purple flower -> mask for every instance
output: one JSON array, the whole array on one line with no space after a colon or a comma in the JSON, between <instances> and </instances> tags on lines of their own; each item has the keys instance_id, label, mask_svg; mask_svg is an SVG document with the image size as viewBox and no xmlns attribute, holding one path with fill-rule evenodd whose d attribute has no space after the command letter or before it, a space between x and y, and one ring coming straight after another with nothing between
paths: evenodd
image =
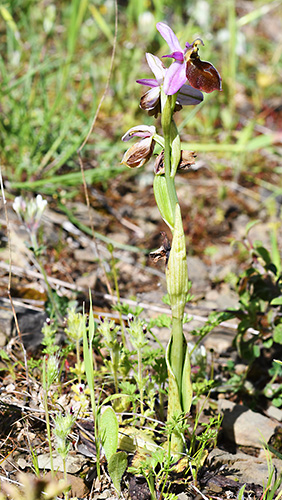
<instances>
[{"instance_id":1,"label":"purple flower","mask_svg":"<svg viewBox=\"0 0 282 500\"><path fill-rule=\"evenodd\" d=\"M149 53L146 53L147 62L151 70L154 74L156 78L143 79L137 80L137 83L147 86L152 87L151 89L144 94L141 98L140 104L141 108L149 112L150 115L156 115L161 111L160 106L160 94L161 88L166 80L169 69L165 68L163 64L159 58ZM182 105L195 105L200 103L203 99L203 93L189 85L182 85L178 92L175 111L181 109Z\"/></svg>"},{"instance_id":2,"label":"purple flower","mask_svg":"<svg viewBox=\"0 0 282 500\"><path fill-rule=\"evenodd\" d=\"M215 90L221 90L221 78L217 70L211 63L201 60L198 54L198 46L203 43L201 39L196 39L192 44L186 43L184 51L182 50L177 37L170 27L164 23L158 22L156 26L161 35L168 44L172 53L163 57L169 57L175 60L170 66L167 71L164 78L163 87L165 94L172 95L178 92L184 84L187 79L193 88L209 93Z\"/></svg>"}]
</instances>

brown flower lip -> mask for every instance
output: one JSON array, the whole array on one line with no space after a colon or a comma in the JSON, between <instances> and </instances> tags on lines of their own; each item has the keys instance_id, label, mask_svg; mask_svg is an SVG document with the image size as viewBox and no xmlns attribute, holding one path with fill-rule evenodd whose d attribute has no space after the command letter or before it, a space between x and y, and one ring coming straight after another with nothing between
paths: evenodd
<instances>
[{"instance_id":1,"label":"brown flower lip","mask_svg":"<svg viewBox=\"0 0 282 500\"><path fill-rule=\"evenodd\" d=\"M193 49L191 53L189 58L186 63L186 76L188 81L193 88L200 90L207 93L210 93L216 90L222 91L222 80L220 75L216 68L209 62L201 60L198 51L198 47L200 44L204 45L201 39L196 39L193 44Z\"/></svg>"}]
</instances>

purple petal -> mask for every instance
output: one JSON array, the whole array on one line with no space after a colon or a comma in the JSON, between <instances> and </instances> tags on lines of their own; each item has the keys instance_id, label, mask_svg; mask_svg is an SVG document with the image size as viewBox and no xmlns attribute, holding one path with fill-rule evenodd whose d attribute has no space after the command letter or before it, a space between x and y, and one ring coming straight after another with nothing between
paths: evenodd
<instances>
[{"instance_id":1,"label":"purple petal","mask_svg":"<svg viewBox=\"0 0 282 500\"><path fill-rule=\"evenodd\" d=\"M197 89L192 88L190 85L183 85L180 89L177 96L177 102L182 105L194 105L198 104L203 101L203 93Z\"/></svg>"},{"instance_id":2,"label":"purple petal","mask_svg":"<svg viewBox=\"0 0 282 500\"><path fill-rule=\"evenodd\" d=\"M193 47L193 43L191 44L190 45L187 41L185 44L186 50L187 51L192 49Z\"/></svg>"},{"instance_id":3,"label":"purple petal","mask_svg":"<svg viewBox=\"0 0 282 500\"><path fill-rule=\"evenodd\" d=\"M169 46L171 51L174 52L183 52L179 43L178 39L175 34L169 26L164 23L160 22L156 25L158 31L167 43Z\"/></svg>"},{"instance_id":4,"label":"purple petal","mask_svg":"<svg viewBox=\"0 0 282 500\"><path fill-rule=\"evenodd\" d=\"M140 79L136 81L136 83L147 86L152 87L159 87L159 84L157 80L153 79Z\"/></svg>"},{"instance_id":5,"label":"purple petal","mask_svg":"<svg viewBox=\"0 0 282 500\"><path fill-rule=\"evenodd\" d=\"M184 61L184 57L183 52L172 52L174 53L167 55L161 57L166 58L173 58L177 61L182 63Z\"/></svg>"},{"instance_id":6,"label":"purple petal","mask_svg":"<svg viewBox=\"0 0 282 500\"><path fill-rule=\"evenodd\" d=\"M151 137L155 134L156 130L154 126L139 125L139 126L132 127L132 128L128 130L126 134L122 137L122 141L126 142L130 140L132 137L136 137L145 138Z\"/></svg>"},{"instance_id":7,"label":"purple petal","mask_svg":"<svg viewBox=\"0 0 282 500\"><path fill-rule=\"evenodd\" d=\"M153 55L149 53L146 53L146 56L147 62L151 70L154 74L159 84L162 84L165 75L166 69L163 65L162 61L156 56Z\"/></svg>"},{"instance_id":8,"label":"purple petal","mask_svg":"<svg viewBox=\"0 0 282 500\"><path fill-rule=\"evenodd\" d=\"M168 69L164 81L163 88L165 95L172 95L178 92L179 89L183 86L187 79L186 74L186 66L185 62L181 63L177 62L173 62Z\"/></svg>"}]
</instances>

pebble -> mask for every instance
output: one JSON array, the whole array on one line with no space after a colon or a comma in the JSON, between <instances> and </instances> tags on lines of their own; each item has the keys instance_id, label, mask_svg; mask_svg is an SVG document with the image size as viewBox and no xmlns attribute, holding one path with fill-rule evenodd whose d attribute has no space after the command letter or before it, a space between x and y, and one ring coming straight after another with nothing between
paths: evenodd
<instances>
[{"instance_id":1,"label":"pebble","mask_svg":"<svg viewBox=\"0 0 282 500\"><path fill-rule=\"evenodd\" d=\"M222 427L224 435L229 441L234 442L238 445L260 448L262 447L264 442L268 443L270 438L275 432L277 424L269 418L259 413L254 412L243 405L237 405L230 401L225 399L220 399L218 403L218 409L223 415Z\"/></svg>"},{"instance_id":2,"label":"pebble","mask_svg":"<svg viewBox=\"0 0 282 500\"><path fill-rule=\"evenodd\" d=\"M281 409L276 407L272 405L267 409L267 411L266 412L268 416L268 417L273 418L281 422L282 422L282 411Z\"/></svg>"},{"instance_id":3,"label":"pebble","mask_svg":"<svg viewBox=\"0 0 282 500\"><path fill-rule=\"evenodd\" d=\"M215 466L226 465L230 474L228 474L229 479L238 480L242 483L253 483L259 485L266 486L269 475L268 463L265 452L262 457L256 457L240 452L233 454L217 448L215 448L209 455L209 459L214 467ZM282 461L278 459L272 459L273 465L277 468L278 477L282 472Z\"/></svg>"},{"instance_id":4,"label":"pebble","mask_svg":"<svg viewBox=\"0 0 282 500\"><path fill-rule=\"evenodd\" d=\"M76 455L68 454L66 461L66 471L71 474L74 474L80 471L82 467L86 464L87 460L80 455ZM38 465L39 469L44 469L48 470L51 469L50 458L50 453L45 453L47 454L42 454L37 457L38 461ZM53 453L53 464L54 470L62 472L64 471L64 467L62 457Z\"/></svg>"}]
</instances>

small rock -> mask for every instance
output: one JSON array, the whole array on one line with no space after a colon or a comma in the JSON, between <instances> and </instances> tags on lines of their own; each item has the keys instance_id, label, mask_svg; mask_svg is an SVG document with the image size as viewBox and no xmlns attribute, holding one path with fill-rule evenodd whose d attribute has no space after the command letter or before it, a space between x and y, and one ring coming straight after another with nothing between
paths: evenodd
<instances>
[{"instance_id":1,"label":"small rock","mask_svg":"<svg viewBox=\"0 0 282 500\"><path fill-rule=\"evenodd\" d=\"M71 487L71 489L69 493L70 498L85 498L88 492L88 489L84 482L82 478L68 474L67 477L67 482ZM63 472L56 472L55 477L56 480L64 479L64 475ZM48 472L45 476L44 474L44 479L48 480L49 478L51 481L52 477L51 472Z\"/></svg>"},{"instance_id":2,"label":"small rock","mask_svg":"<svg viewBox=\"0 0 282 500\"><path fill-rule=\"evenodd\" d=\"M248 367L248 366L242 363L237 363L235 366L235 373L238 375L242 375L247 371Z\"/></svg>"},{"instance_id":3,"label":"small rock","mask_svg":"<svg viewBox=\"0 0 282 500\"><path fill-rule=\"evenodd\" d=\"M232 345L232 344L234 337L234 333L223 330L219 331L213 331L210 335L205 338L203 342L207 351L212 349L215 352L219 354L225 353Z\"/></svg>"},{"instance_id":4,"label":"small rock","mask_svg":"<svg viewBox=\"0 0 282 500\"><path fill-rule=\"evenodd\" d=\"M189 500L191 497L185 493L183 492L178 495L178 500Z\"/></svg>"},{"instance_id":5,"label":"small rock","mask_svg":"<svg viewBox=\"0 0 282 500\"><path fill-rule=\"evenodd\" d=\"M69 454L66 460L66 472L73 474L79 472L83 466L88 461L80 455L75 455ZM38 465L39 469L43 469L47 470L51 469L50 462L50 456L47 452L47 454L42 454L38 456ZM54 470L62 472L64 471L63 461L60 455L55 455L54 453L53 458L53 464Z\"/></svg>"},{"instance_id":6,"label":"small rock","mask_svg":"<svg viewBox=\"0 0 282 500\"><path fill-rule=\"evenodd\" d=\"M222 424L223 433L228 440L234 442L239 445L261 448L264 441L267 443L275 431L277 424L267 417L256 412L254 412L243 405L237 405L225 399L221 399L218 403L218 410L224 414Z\"/></svg>"},{"instance_id":7,"label":"small rock","mask_svg":"<svg viewBox=\"0 0 282 500\"><path fill-rule=\"evenodd\" d=\"M42 329L47 317L46 312L30 311L24 310L24 312L18 312L17 317L18 325L22 335L24 344L26 349L35 350L41 343L43 338ZM13 334L17 335L16 327L13 322Z\"/></svg>"},{"instance_id":8,"label":"small rock","mask_svg":"<svg viewBox=\"0 0 282 500\"><path fill-rule=\"evenodd\" d=\"M109 489L105 489L104 491L100 493L97 497L97 499L104 500L110 497L111 495L111 491Z\"/></svg>"},{"instance_id":9,"label":"small rock","mask_svg":"<svg viewBox=\"0 0 282 500\"><path fill-rule=\"evenodd\" d=\"M268 417L273 418L281 422L282 422L282 411L281 409L276 407L272 405L267 409L267 411L266 412L268 416Z\"/></svg>"},{"instance_id":10,"label":"small rock","mask_svg":"<svg viewBox=\"0 0 282 500\"><path fill-rule=\"evenodd\" d=\"M198 293L201 291L205 291L209 283L208 272L207 266L204 263L199 257L195 256L187 257L188 271L189 279L192 283L191 293Z\"/></svg>"},{"instance_id":11,"label":"small rock","mask_svg":"<svg viewBox=\"0 0 282 500\"><path fill-rule=\"evenodd\" d=\"M209 454L209 458L212 462L212 465L217 466L224 465L228 466L228 477L231 479L238 480L242 483L253 483L259 485L266 486L269 475L269 472L266 455L265 454L260 458L249 455L245 453L239 452L235 454L232 454L216 448ZM279 476L282 471L282 461L278 459L272 459L274 465L277 469L277 475Z\"/></svg>"},{"instance_id":12,"label":"small rock","mask_svg":"<svg viewBox=\"0 0 282 500\"><path fill-rule=\"evenodd\" d=\"M83 288L89 289L94 289L97 281L97 273L95 270L94 272L90 272L90 273L84 276L77 278L76 283L77 286Z\"/></svg>"},{"instance_id":13,"label":"small rock","mask_svg":"<svg viewBox=\"0 0 282 500\"><path fill-rule=\"evenodd\" d=\"M19 457L17 461L17 465L22 469L24 470L26 468L30 466L30 465L23 457Z\"/></svg>"}]
</instances>

